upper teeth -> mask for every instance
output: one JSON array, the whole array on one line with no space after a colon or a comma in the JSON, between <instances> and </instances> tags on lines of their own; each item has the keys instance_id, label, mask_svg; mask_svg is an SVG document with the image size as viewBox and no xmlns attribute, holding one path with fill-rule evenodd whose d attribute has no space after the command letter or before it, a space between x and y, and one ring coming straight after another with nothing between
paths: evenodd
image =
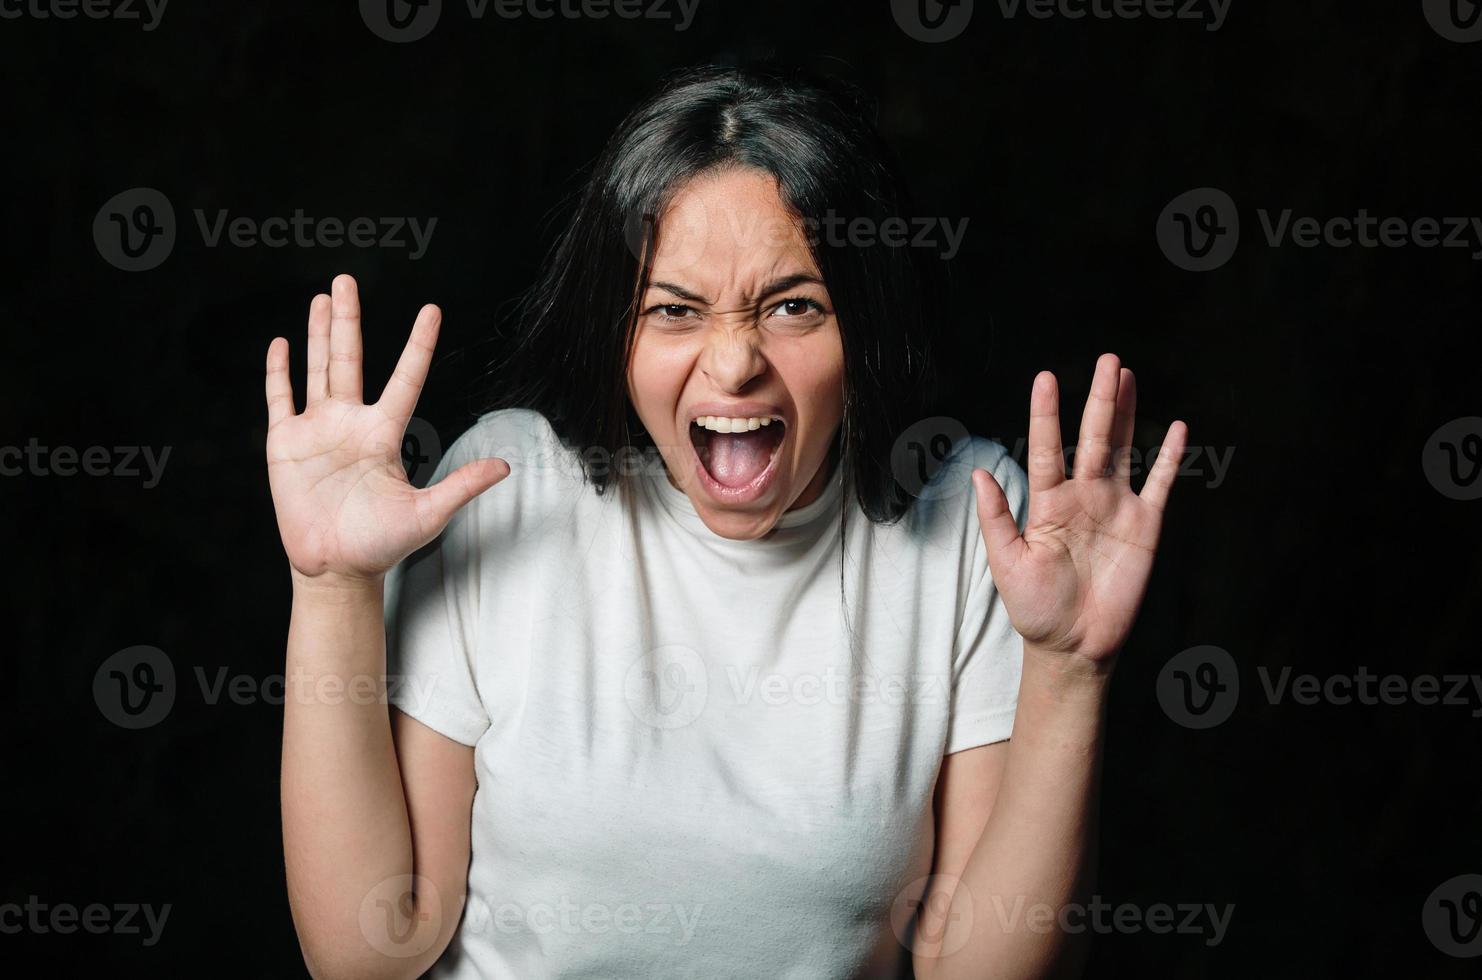
<instances>
[{"instance_id":1,"label":"upper teeth","mask_svg":"<svg viewBox=\"0 0 1482 980\"><path fill-rule=\"evenodd\" d=\"M694 423L708 430L724 433L752 430L768 425L773 421L774 417L747 417L737 418L717 416L699 416Z\"/></svg>"}]
</instances>

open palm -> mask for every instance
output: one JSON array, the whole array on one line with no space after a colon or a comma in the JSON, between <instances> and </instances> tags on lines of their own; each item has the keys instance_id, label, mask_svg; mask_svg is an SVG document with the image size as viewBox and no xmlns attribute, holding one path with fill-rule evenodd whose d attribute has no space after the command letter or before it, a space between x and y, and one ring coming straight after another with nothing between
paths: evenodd
<instances>
[{"instance_id":1,"label":"open palm","mask_svg":"<svg viewBox=\"0 0 1482 980\"><path fill-rule=\"evenodd\" d=\"M408 481L401 460L401 442L430 365L440 322L439 310L431 305L422 308L391 378L377 403L365 404L362 399L362 348L358 291L353 277L342 275L333 280L332 295L318 294L311 304L308 323L306 406L296 414L288 365L288 342L276 337L268 351L266 381L268 415L267 458L270 485L284 547L294 571L313 578L328 573L355 578L375 578L439 534L458 508L509 474L504 460L486 458L464 465L433 486L419 490Z\"/></svg>"},{"instance_id":2,"label":"open palm","mask_svg":"<svg viewBox=\"0 0 1482 980\"><path fill-rule=\"evenodd\" d=\"M1131 440L1135 418L1135 379L1113 354L1099 358L1082 421L1071 480L1066 478L1059 423L1058 387L1053 373L1041 372L1032 388L1028 464L1029 496L1027 520L1021 533L1002 490L988 471L974 471L978 513L992 578L1015 627L1028 643L1047 651L1078 655L1097 662L1109 661L1125 641L1144 596L1159 537L1163 513L1188 433L1182 421L1171 424L1141 494L1131 491Z\"/></svg>"}]
</instances>

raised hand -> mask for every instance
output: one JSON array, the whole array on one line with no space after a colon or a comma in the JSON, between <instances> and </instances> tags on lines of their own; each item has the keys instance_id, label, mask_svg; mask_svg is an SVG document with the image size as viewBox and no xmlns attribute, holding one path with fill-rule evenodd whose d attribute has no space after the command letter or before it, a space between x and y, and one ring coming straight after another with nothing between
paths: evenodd
<instances>
[{"instance_id":1,"label":"raised hand","mask_svg":"<svg viewBox=\"0 0 1482 980\"><path fill-rule=\"evenodd\" d=\"M332 283L332 295L316 294L309 309L307 348L307 389L305 409L296 414L290 377L288 341L278 336L269 346L266 365L267 459L270 486L283 544L294 572L312 578L374 579L441 532L457 509L508 475L509 466L503 459L481 459L462 466L431 487L419 490L408 481L401 460L401 442L430 366L440 324L440 310L431 304L421 308L397 365L379 400L367 405L362 400L362 347L358 293L354 278L341 274Z\"/></svg>"},{"instance_id":2,"label":"raised hand","mask_svg":"<svg viewBox=\"0 0 1482 980\"><path fill-rule=\"evenodd\" d=\"M1099 358L1081 425L1071 480L1066 478L1059 424L1059 398L1055 375L1045 371L1036 376L1031 395L1028 463L1029 499L1026 526L1021 534L1001 488L988 471L974 470L978 514L992 577L1015 629L1038 650L1079 656L1097 665L1109 665L1127 637L1144 595L1160 533L1162 516L1187 438L1186 425L1172 422L1140 495L1130 488L1130 447L1135 415L1135 379L1114 354Z\"/></svg>"}]
</instances>

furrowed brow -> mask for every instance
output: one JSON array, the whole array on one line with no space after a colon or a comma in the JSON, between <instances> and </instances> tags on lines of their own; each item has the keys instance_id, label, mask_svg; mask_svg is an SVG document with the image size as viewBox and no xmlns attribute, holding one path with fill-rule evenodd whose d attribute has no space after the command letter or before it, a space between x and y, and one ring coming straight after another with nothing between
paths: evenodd
<instances>
[{"instance_id":1,"label":"furrowed brow","mask_svg":"<svg viewBox=\"0 0 1482 980\"><path fill-rule=\"evenodd\" d=\"M651 281L648 287L662 290L684 300L710 305L710 301L699 295L690 291L679 285L663 281Z\"/></svg>"},{"instance_id":2,"label":"furrowed brow","mask_svg":"<svg viewBox=\"0 0 1482 980\"><path fill-rule=\"evenodd\" d=\"M758 303L779 293L793 289L801 285L811 284L823 287L823 282L817 277L804 273L798 273L771 281L761 289L758 295Z\"/></svg>"}]
</instances>

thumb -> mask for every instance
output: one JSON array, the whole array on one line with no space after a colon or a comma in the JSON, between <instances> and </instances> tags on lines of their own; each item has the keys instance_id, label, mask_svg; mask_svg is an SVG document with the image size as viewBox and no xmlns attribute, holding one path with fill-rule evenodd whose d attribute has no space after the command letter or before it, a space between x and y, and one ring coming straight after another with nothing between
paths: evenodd
<instances>
[{"instance_id":1,"label":"thumb","mask_svg":"<svg viewBox=\"0 0 1482 980\"><path fill-rule=\"evenodd\" d=\"M417 492L423 507L439 530L451 520L455 513L470 501L509 475L510 467L505 460L495 457L470 462L447 474L441 481Z\"/></svg>"},{"instance_id":2,"label":"thumb","mask_svg":"<svg viewBox=\"0 0 1482 980\"><path fill-rule=\"evenodd\" d=\"M1017 560L1024 545L1017 522L1012 513L1002 488L989 471L976 468L971 475L976 494L976 508L990 567L996 569L1006 568Z\"/></svg>"}]
</instances>

